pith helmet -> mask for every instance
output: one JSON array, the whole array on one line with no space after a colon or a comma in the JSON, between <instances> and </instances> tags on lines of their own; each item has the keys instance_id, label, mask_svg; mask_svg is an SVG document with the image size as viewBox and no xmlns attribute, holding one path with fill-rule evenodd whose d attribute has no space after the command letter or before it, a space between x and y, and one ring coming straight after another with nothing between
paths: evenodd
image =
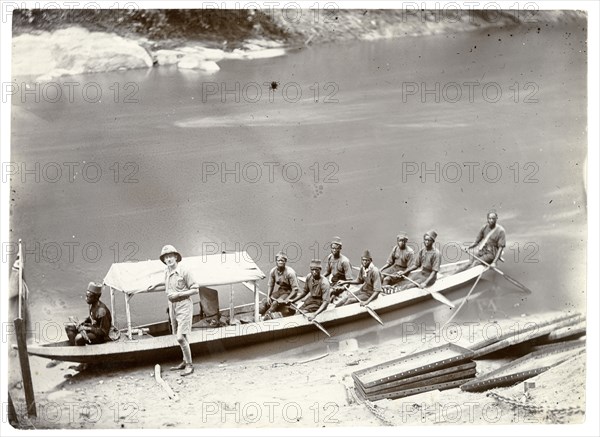
<instances>
[{"instance_id":1,"label":"pith helmet","mask_svg":"<svg viewBox=\"0 0 600 437\"><path fill-rule=\"evenodd\" d=\"M93 294L95 294L99 296L102 294L102 284L91 281L88 285L87 291Z\"/></svg>"},{"instance_id":2,"label":"pith helmet","mask_svg":"<svg viewBox=\"0 0 600 437\"><path fill-rule=\"evenodd\" d=\"M369 250L365 250L363 253L361 258L366 258L372 260L372 258Z\"/></svg>"},{"instance_id":3,"label":"pith helmet","mask_svg":"<svg viewBox=\"0 0 600 437\"><path fill-rule=\"evenodd\" d=\"M436 240L437 236L437 232L434 230L430 230L424 234L424 236L428 236L434 241Z\"/></svg>"},{"instance_id":4,"label":"pith helmet","mask_svg":"<svg viewBox=\"0 0 600 437\"><path fill-rule=\"evenodd\" d=\"M163 263L165 263L164 258L166 255L171 254L175 254L177 262L180 262L182 259L182 257L175 247L171 245L166 245L162 248L161 252L160 259Z\"/></svg>"}]
</instances>

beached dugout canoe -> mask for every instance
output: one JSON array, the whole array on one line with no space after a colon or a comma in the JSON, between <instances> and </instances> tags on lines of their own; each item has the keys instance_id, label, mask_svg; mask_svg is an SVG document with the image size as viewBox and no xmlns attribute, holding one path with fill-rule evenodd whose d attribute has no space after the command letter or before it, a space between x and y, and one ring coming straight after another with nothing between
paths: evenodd
<instances>
[{"instance_id":1,"label":"beached dugout canoe","mask_svg":"<svg viewBox=\"0 0 600 437\"><path fill-rule=\"evenodd\" d=\"M194 319L195 324L192 332L188 337L193 354L197 359L216 350L225 350L265 342L273 341L310 332L325 337L314 325L301 315L261 321L258 316L258 304L262 294L257 285L257 281L266 277L245 251L225 254L185 258L181 263L193 270L194 278L202 278L199 284L203 287L242 283L254 292L254 303L234 307L231 299L229 308L221 309L221 319L234 322L221 327L197 326L203 324L197 315ZM133 263L117 263L112 266L103 282L111 288L111 305L114 313L115 292L120 291L124 293L127 312L127 333L118 340L102 344L76 347L68 345L67 341L44 344L32 344L28 346L29 354L57 360L86 363L91 362L133 362L164 361L167 357L180 357L181 351L174 335L169 335L169 323L165 321L133 328L129 310L130 299L138 294L161 289L155 285L164 280L164 265L158 260ZM442 265L437 281L433 286L423 289L415 287L392 294L381 293L369 306L379 314L384 314L432 299L431 292L447 293L474 280L484 271L485 267L480 265L455 273L470 261L464 261ZM316 318L326 328L349 323L369 316L366 309L357 303L337 308L332 305Z\"/></svg>"}]
</instances>

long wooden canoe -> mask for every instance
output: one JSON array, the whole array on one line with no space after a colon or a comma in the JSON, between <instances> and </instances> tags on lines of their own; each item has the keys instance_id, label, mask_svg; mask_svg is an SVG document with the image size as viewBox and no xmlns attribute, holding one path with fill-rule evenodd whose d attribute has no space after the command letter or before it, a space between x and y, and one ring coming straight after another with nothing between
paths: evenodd
<instances>
[{"instance_id":1,"label":"long wooden canoe","mask_svg":"<svg viewBox=\"0 0 600 437\"><path fill-rule=\"evenodd\" d=\"M131 339L124 335L117 341L97 345L69 346L67 341L40 345L31 343L28 347L29 354L57 360L86 363L93 362L124 362L128 361L143 362L162 360L168 357L180 357L181 351L174 335L168 335L168 322L161 322L156 324L145 326L142 336L134 335ZM221 351L264 342L273 342L289 337L313 332L315 336L326 337L301 315L249 323L240 323L241 315L245 312L250 315L254 314L254 303L234 308L234 316L238 319L237 323L221 327L194 327L191 333L188 337L193 355L197 358L217 350ZM468 261L442 265L436 284L428 288L422 289L416 287L391 294L382 294L369 304L378 314L386 314L433 298L431 292L447 293L470 282L483 273L485 267L478 265L462 271ZM318 321L327 328L350 323L369 316L366 309L357 303L336 308L332 305L317 317ZM230 319L231 308L221 310L221 316L226 319Z\"/></svg>"}]
</instances>

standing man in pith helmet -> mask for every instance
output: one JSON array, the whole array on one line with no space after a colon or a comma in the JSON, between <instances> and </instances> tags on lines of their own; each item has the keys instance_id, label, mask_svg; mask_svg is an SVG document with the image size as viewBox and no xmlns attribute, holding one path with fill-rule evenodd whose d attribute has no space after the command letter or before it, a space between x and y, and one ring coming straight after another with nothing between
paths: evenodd
<instances>
[{"instance_id":1,"label":"standing man in pith helmet","mask_svg":"<svg viewBox=\"0 0 600 437\"><path fill-rule=\"evenodd\" d=\"M398 273L398 275L407 275L420 267L422 271L412 273L409 277L419 284L419 288L423 289L434 284L437 279L437 275L440 269L442 256L439 250L433 246L437 236L437 232L433 229L424 234L423 238L424 246L418 253L412 265L404 271ZM402 290L416 286L410 282L400 287L401 291Z\"/></svg>"},{"instance_id":2,"label":"standing man in pith helmet","mask_svg":"<svg viewBox=\"0 0 600 437\"><path fill-rule=\"evenodd\" d=\"M404 232L400 232L397 236L397 244L393 247L386 263L380 270L382 272L387 268L391 267L386 273L391 275L405 270L412 265L414 257L414 250L408 246L407 247L408 235ZM395 285L406 279L401 276L397 275L392 276L386 275L383 280L383 285Z\"/></svg>"},{"instance_id":3,"label":"standing man in pith helmet","mask_svg":"<svg viewBox=\"0 0 600 437\"><path fill-rule=\"evenodd\" d=\"M172 367L171 370L183 370L180 376L186 376L192 374L194 370L188 336L192 331L193 305L192 296L198 293L199 287L190 274L183 266L179 265L182 259L180 253L171 245L165 245L161 251L160 260L166 265L165 272L165 289L169 302L169 310L171 325L182 351L183 357L182 363L177 366Z\"/></svg>"},{"instance_id":4,"label":"standing man in pith helmet","mask_svg":"<svg viewBox=\"0 0 600 437\"><path fill-rule=\"evenodd\" d=\"M67 324L65 328L70 344L74 346L83 346L87 344L98 344L103 343L109 340L109 334L112 323L112 319L111 312L104 303L99 300L102 293L102 284L93 282L90 282L86 292L86 301L89 306L89 316L82 322L77 324L75 323Z\"/></svg>"}]
</instances>

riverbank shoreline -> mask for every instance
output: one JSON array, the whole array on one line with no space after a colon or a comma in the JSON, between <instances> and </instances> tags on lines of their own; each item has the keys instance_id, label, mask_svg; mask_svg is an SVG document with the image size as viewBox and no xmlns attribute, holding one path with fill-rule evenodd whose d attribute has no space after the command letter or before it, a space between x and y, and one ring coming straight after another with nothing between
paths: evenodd
<instances>
[{"instance_id":1,"label":"riverbank shoreline","mask_svg":"<svg viewBox=\"0 0 600 437\"><path fill-rule=\"evenodd\" d=\"M553 25L581 20L585 13L577 11L544 11L534 15L503 10L495 15L485 11L445 11L427 10L416 13L400 10L355 10L325 11L299 10L292 21L284 9L267 17L263 12L232 10L203 11L185 10L145 10L132 12L103 10L95 11L16 10L13 15L13 48L12 71L13 78L24 78L32 82L48 82L58 77L82 74L148 68L158 65L177 65L179 69L194 70L208 76L220 70L219 62L223 60L250 60L284 56L288 50L299 50L317 44L333 43L354 40L372 40L445 34L450 35L490 28L506 29L515 26ZM242 27L234 18L242 13L247 14L242 21L248 21Z\"/></svg>"},{"instance_id":2,"label":"riverbank shoreline","mask_svg":"<svg viewBox=\"0 0 600 437\"><path fill-rule=\"evenodd\" d=\"M155 378L153 364L124 367L89 367L82 370L69 363L31 357L38 416L34 418L25 418L25 404L20 387L16 351L11 351L11 378L10 390L23 429L54 429L211 428L284 428L289 429L398 426L407 425L502 425L559 424L582 425L585 421L585 388L586 354L575 355L563 363L529 380L535 382L535 388L524 398L523 384L468 394L458 388L442 391L431 391L395 400L365 401L355 393L352 372L447 343L445 335L423 332L378 344L359 346L354 339L340 340L337 351L324 344L321 352L302 353L301 348L267 357L242 359L233 351L208 357L196 357L194 374L185 378L168 369L178 362L160 362L162 377L177 395L172 399ZM476 359L478 374L490 372L515 359L513 354ZM481 337L489 323L482 323L470 328L473 340ZM537 319L529 317L520 321Z\"/></svg>"}]
</instances>

